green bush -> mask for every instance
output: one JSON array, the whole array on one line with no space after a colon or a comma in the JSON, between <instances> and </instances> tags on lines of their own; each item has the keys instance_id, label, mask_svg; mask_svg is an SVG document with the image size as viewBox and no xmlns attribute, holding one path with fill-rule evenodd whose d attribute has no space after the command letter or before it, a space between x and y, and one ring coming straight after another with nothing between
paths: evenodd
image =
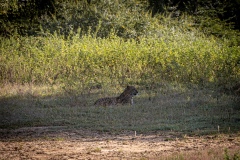
<instances>
[{"instance_id":1,"label":"green bush","mask_svg":"<svg viewBox=\"0 0 240 160\"><path fill-rule=\"evenodd\" d=\"M43 37L24 37L18 36L7 39L1 39L1 57L0 62L1 66L1 82L27 83L31 82L38 83L63 83L73 81L78 81L83 84L96 83L117 83L121 84L130 83L140 83L159 82L162 80L201 84L206 83L228 84L236 82L240 78L239 63L240 52L238 46L228 46L228 42L220 41L213 37L207 37L201 34L187 31L182 32L180 28L173 27L169 28L160 24L162 34L146 37L143 36L137 40L133 39L126 40L117 36L113 31L106 39L99 38L89 35L81 36L81 30L79 29L77 34L70 35L67 39L63 36L56 33L52 34L47 34Z\"/></svg>"}]
</instances>

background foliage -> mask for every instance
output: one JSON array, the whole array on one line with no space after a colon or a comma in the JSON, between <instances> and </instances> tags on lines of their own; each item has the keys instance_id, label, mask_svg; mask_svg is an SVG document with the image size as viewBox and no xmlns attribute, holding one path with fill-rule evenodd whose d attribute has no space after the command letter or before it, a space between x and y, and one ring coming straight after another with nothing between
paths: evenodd
<instances>
[{"instance_id":1,"label":"background foliage","mask_svg":"<svg viewBox=\"0 0 240 160\"><path fill-rule=\"evenodd\" d=\"M185 83L192 83L201 85L220 86L224 88L237 84L240 77L240 70L239 31L233 29L238 27L238 1L215 1L211 3L203 0L196 3L189 1L157 1L131 0L127 2L121 0L115 1L103 0L99 1L91 0L73 1L17 0L15 1L2 1L0 15L1 29L0 78L1 83L35 83L39 84L72 83L82 86L112 83L122 84L136 83L140 85L155 84L161 81L171 81Z\"/></svg>"}]
</instances>

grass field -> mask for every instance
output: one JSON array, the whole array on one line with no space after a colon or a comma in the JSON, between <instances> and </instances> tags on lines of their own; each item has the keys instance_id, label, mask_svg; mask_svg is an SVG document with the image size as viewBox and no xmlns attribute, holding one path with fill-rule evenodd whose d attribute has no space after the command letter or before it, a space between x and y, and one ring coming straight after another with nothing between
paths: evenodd
<instances>
[{"instance_id":1,"label":"grass field","mask_svg":"<svg viewBox=\"0 0 240 160\"><path fill-rule=\"evenodd\" d=\"M225 133L230 132L239 131L240 127L240 111L237 97L210 90L183 86L176 84L162 84L152 90L139 87L139 94L134 98L135 103L134 106L127 105L123 106L99 107L93 106L94 101L98 98L111 95L117 95L125 88L104 88L100 89L96 88L90 90L83 94L77 94L73 91L74 94L68 93L58 86L37 86L25 85L21 86L17 85L8 85L1 89L1 107L0 112L1 128L16 128L30 126L65 126L77 128L81 128L100 131L117 132L125 130L141 132L145 133L151 131L171 131L191 133L215 133L220 132Z\"/></svg>"},{"instance_id":2,"label":"grass field","mask_svg":"<svg viewBox=\"0 0 240 160\"><path fill-rule=\"evenodd\" d=\"M94 101L99 97L117 95L125 88L121 87L116 88L112 87L103 88L99 87L95 87L91 90L87 90L84 94L74 90L66 92L61 86L7 85L1 88L0 111L0 130L1 134L0 148L2 148L3 159L26 158L50 158L61 159L66 157L76 159L80 157L99 159L103 158L128 159L166 159L170 160L195 159L228 159L239 160L239 142L240 118L239 98L233 95L229 95L212 90L192 86L190 87L178 84L163 83L151 90L137 86L139 93L135 98L135 105L100 107L93 106ZM14 147L16 151L9 152ZM28 148L36 148L31 150Z\"/></svg>"}]
</instances>

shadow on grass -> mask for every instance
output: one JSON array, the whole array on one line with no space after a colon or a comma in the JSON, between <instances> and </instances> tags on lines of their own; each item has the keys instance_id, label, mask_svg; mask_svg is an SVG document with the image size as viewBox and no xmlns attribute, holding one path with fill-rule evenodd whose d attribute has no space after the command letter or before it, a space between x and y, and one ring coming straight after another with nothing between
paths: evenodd
<instances>
[{"instance_id":1,"label":"shadow on grass","mask_svg":"<svg viewBox=\"0 0 240 160\"><path fill-rule=\"evenodd\" d=\"M231 95L220 94L209 90L183 89L178 88L156 88L154 91L140 90L140 94L135 98L135 106L128 105L122 106L98 107L93 106L94 101L101 96L98 92L87 94L59 94L46 96L30 94L17 94L13 96L2 96L0 99L0 129L6 133L11 132L17 129L27 127L31 129L27 134L34 133L31 128L38 127L51 127L56 131L66 130L89 130L94 132L109 133L119 133L127 131L141 133L160 132L173 132L187 134L200 134L225 133L235 132L240 130L240 111L237 98ZM7 134L12 135L16 136L16 134Z\"/></svg>"}]
</instances>

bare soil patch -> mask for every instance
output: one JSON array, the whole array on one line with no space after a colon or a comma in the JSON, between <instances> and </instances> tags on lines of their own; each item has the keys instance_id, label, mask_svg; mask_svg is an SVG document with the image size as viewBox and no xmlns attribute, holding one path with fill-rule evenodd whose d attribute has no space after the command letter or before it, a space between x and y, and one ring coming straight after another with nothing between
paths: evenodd
<instances>
[{"instance_id":1,"label":"bare soil patch","mask_svg":"<svg viewBox=\"0 0 240 160\"><path fill-rule=\"evenodd\" d=\"M226 149L231 156L236 155L240 152L240 133L230 134L222 134L199 136L188 136L181 133L169 132L158 132L147 134L140 134L133 132L126 132L114 134L112 133L104 133L75 129L69 129L62 127L32 127L30 128L22 128L14 130L0 130L0 159L9 159L13 160L22 159L174 159L180 159L182 156L185 159L213 159L218 158L223 159L226 154Z\"/></svg>"}]
</instances>

